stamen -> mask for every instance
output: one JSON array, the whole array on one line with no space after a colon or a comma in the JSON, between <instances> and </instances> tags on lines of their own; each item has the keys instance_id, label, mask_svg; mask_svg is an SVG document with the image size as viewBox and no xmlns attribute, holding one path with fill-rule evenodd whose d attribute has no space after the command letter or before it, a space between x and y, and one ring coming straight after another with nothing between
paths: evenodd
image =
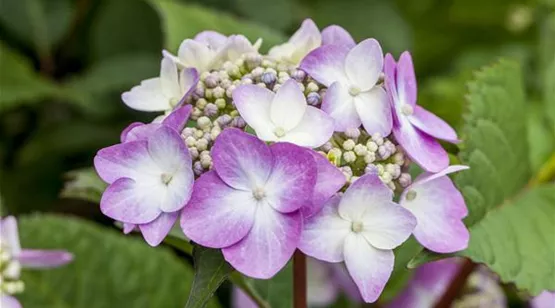
<instances>
[{"instance_id":1,"label":"stamen","mask_svg":"<svg viewBox=\"0 0 555 308\"><path fill-rule=\"evenodd\" d=\"M406 200L410 201L414 200L417 196L417 192L413 190L411 190L407 192L406 196Z\"/></svg>"},{"instance_id":2,"label":"stamen","mask_svg":"<svg viewBox=\"0 0 555 308\"><path fill-rule=\"evenodd\" d=\"M360 233L363 229L363 223L359 221L354 221L356 222L352 222L351 228L353 232L358 233Z\"/></svg>"},{"instance_id":3,"label":"stamen","mask_svg":"<svg viewBox=\"0 0 555 308\"><path fill-rule=\"evenodd\" d=\"M163 184L168 185L171 181L173 177L174 176L169 174L163 173L161 176L161 180Z\"/></svg>"},{"instance_id":4,"label":"stamen","mask_svg":"<svg viewBox=\"0 0 555 308\"><path fill-rule=\"evenodd\" d=\"M349 94L352 96L357 96L359 93L360 95L361 89L355 86L351 86L349 89Z\"/></svg>"},{"instance_id":5,"label":"stamen","mask_svg":"<svg viewBox=\"0 0 555 308\"><path fill-rule=\"evenodd\" d=\"M253 190L253 196L255 199L259 201L265 198L266 196L265 192L263 188L255 188L257 189Z\"/></svg>"},{"instance_id":6,"label":"stamen","mask_svg":"<svg viewBox=\"0 0 555 308\"><path fill-rule=\"evenodd\" d=\"M282 127L278 127L274 130L274 134L278 137L283 137L285 135L286 131Z\"/></svg>"},{"instance_id":7,"label":"stamen","mask_svg":"<svg viewBox=\"0 0 555 308\"><path fill-rule=\"evenodd\" d=\"M412 115L414 112L414 110L412 106L408 104L404 104L401 108L402 115L403 114L407 116Z\"/></svg>"}]
</instances>

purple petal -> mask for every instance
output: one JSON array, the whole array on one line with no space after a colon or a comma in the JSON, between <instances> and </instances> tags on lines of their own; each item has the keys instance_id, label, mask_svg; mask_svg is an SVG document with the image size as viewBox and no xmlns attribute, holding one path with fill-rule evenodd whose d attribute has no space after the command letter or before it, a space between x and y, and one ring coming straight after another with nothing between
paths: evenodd
<instances>
[{"instance_id":1,"label":"purple petal","mask_svg":"<svg viewBox=\"0 0 555 308\"><path fill-rule=\"evenodd\" d=\"M251 192L236 190L225 183L219 178L215 171L210 171L202 175L196 182L191 199L182 211L181 218L181 227L186 236L192 240L204 246L215 248L227 247L236 243L245 237L253 225L257 206Z\"/></svg>"},{"instance_id":2,"label":"purple petal","mask_svg":"<svg viewBox=\"0 0 555 308\"><path fill-rule=\"evenodd\" d=\"M397 114L393 127L393 133L396 139L409 157L425 170L429 172L438 172L444 169L448 166L449 162L448 154L436 140L415 128L406 118L404 115Z\"/></svg>"},{"instance_id":3,"label":"purple petal","mask_svg":"<svg viewBox=\"0 0 555 308\"><path fill-rule=\"evenodd\" d=\"M257 308L259 307L243 290L238 287L233 287L232 296L232 308Z\"/></svg>"},{"instance_id":4,"label":"purple petal","mask_svg":"<svg viewBox=\"0 0 555 308\"><path fill-rule=\"evenodd\" d=\"M334 130L334 122L333 118L323 111L317 108L310 106L308 106L300 123L293 129L287 132L285 136L282 137L278 140L286 142L290 142L303 147L314 148L318 147L326 143L332 137Z\"/></svg>"},{"instance_id":5,"label":"purple petal","mask_svg":"<svg viewBox=\"0 0 555 308\"><path fill-rule=\"evenodd\" d=\"M102 213L116 220L128 223L139 224L150 222L159 216L162 212L160 209L160 200L151 190L138 186L134 180L127 178L120 178L111 184L105 191L100 202L100 206Z\"/></svg>"},{"instance_id":6,"label":"purple petal","mask_svg":"<svg viewBox=\"0 0 555 308\"><path fill-rule=\"evenodd\" d=\"M127 136L131 130L132 131L134 128L145 125L144 123L138 122L134 122L129 125L122 131L120 135L120 139L121 143L123 143L127 141ZM131 141L130 139L129 141Z\"/></svg>"},{"instance_id":7,"label":"purple petal","mask_svg":"<svg viewBox=\"0 0 555 308\"><path fill-rule=\"evenodd\" d=\"M185 105L186 98L188 98L191 93L195 90L200 78L198 71L194 68L190 67L189 68L185 68L181 71L180 76L179 82L181 90L181 93L184 93L179 102L177 106L181 106Z\"/></svg>"},{"instance_id":8,"label":"purple petal","mask_svg":"<svg viewBox=\"0 0 555 308\"><path fill-rule=\"evenodd\" d=\"M314 151L309 151L315 160L317 169L317 178L312 199L312 203L308 206L301 208L304 218L308 218L321 210L327 200L333 196L340 189L344 186L346 179L342 172L337 167L330 163L328 159L322 155Z\"/></svg>"},{"instance_id":9,"label":"purple petal","mask_svg":"<svg viewBox=\"0 0 555 308\"><path fill-rule=\"evenodd\" d=\"M264 187L267 195L266 197L268 201L275 210L284 213L292 212L311 204L314 187L316 182L317 172L315 161L311 154L305 149L289 143L275 143L270 148L274 158L274 165L270 176Z\"/></svg>"},{"instance_id":10,"label":"purple petal","mask_svg":"<svg viewBox=\"0 0 555 308\"><path fill-rule=\"evenodd\" d=\"M389 97L390 97L390 101L393 105L398 99L396 79L396 67L397 65L392 55L389 53L385 55L384 62L384 84Z\"/></svg>"},{"instance_id":11,"label":"purple petal","mask_svg":"<svg viewBox=\"0 0 555 308\"><path fill-rule=\"evenodd\" d=\"M417 105L414 108L414 113L408 117L410 122L416 127L420 130L429 135L435 138L444 140L453 143L458 143L459 141L456 133L454 129L448 124L440 118L432 113Z\"/></svg>"},{"instance_id":12,"label":"purple petal","mask_svg":"<svg viewBox=\"0 0 555 308\"><path fill-rule=\"evenodd\" d=\"M430 250L441 253L451 253L465 249L468 245L469 237L469 233L462 220L467 214L467 209L463 197L451 181L445 174L449 172L453 172L465 166L451 166L453 167L444 171L438 175L432 174L424 174L418 177L413 184L406 189L401 196L400 203L415 215L418 223L414 232L416 239L424 246Z\"/></svg>"},{"instance_id":13,"label":"purple petal","mask_svg":"<svg viewBox=\"0 0 555 308\"><path fill-rule=\"evenodd\" d=\"M18 261L21 263L22 267L31 268L51 268L61 266L67 264L73 260L73 255L65 251L57 250L39 250L23 249L17 257Z\"/></svg>"},{"instance_id":14,"label":"purple petal","mask_svg":"<svg viewBox=\"0 0 555 308\"><path fill-rule=\"evenodd\" d=\"M124 234L128 234L134 231L137 226L136 224L127 223L123 223L123 230Z\"/></svg>"},{"instance_id":15,"label":"purple petal","mask_svg":"<svg viewBox=\"0 0 555 308\"><path fill-rule=\"evenodd\" d=\"M555 292L543 291L541 294L531 300L531 308L551 308L555 307Z\"/></svg>"},{"instance_id":16,"label":"purple petal","mask_svg":"<svg viewBox=\"0 0 555 308\"><path fill-rule=\"evenodd\" d=\"M296 127L302 120L307 108L307 103L304 95L297 83L294 79L288 79L278 90L272 101L270 108L270 116L272 121L276 126L288 131Z\"/></svg>"},{"instance_id":17,"label":"purple petal","mask_svg":"<svg viewBox=\"0 0 555 308\"><path fill-rule=\"evenodd\" d=\"M340 81L347 83L347 78L344 66L345 58L349 52L349 48L345 46L329 45L325 45L314 50L307 55L302 61L300 65L300 68L309 74L313 78L329 88L333 82Z\"/></svg>"},{"instance_id":18,"label":"purple petal","mask_svg":"<svg viewBox=\"0 0 555 308\"><path fill-rule=\"evenodd\" d=\"M350 34L343 28L337 25L331 25L322 30L322 45L343 45L349 48L353 48L356 44L354 40Z\"/></svg>"},{"instance_id":19,"label":"purple petal","mask_svg":"<svg viewBox=\"0 0 555 308\"><path fill-rule=\"evenodd\" d=\"M328 89L323 99L322 110L329 114L334 119L335 125L335 130L341 132L351 128L358 128L361 124L361 120L355 106L353 97L350 95L347 87L339 82L335 82Z\"/></svg>"},{"instance_id":20,"label":"purple petal","mask_svg":"<svg viewBox=\"0 0 555 308\"><path fill-rule=\"evenodd\" d=\"M370 303L377 300L384 288L392 272L394 263L394 258L393 251L389 250L381 250L373 247L367 242L363 236L355 234L351 234L345 239L344 252L345 263L349 273L358 287L364 301Z\"/></svg>"},{"instance_id":21,"label":"purple petal","mask_svg":"<svg viewBox=\"0 0 555 308\"><path fill-rule=\"evenodd\" d=\"M7 244L10 250L10 253L17 256L20 253L21 249L19 238L18 230L18 226L16 218L12 216L8 216L0 220L0 239L2 242L7 241L6 245Z\"/></svg>"},{"instance_id":22,"label":"purple petal","mask_svg":"<svg viewBox=\"0 0 555 308\"><path fill-rule=\"evenodd\" d=\"M169 213L163 213L150 223L138 225L145 240L150 246L155 247L159 245L169 233L176 221L179 215L179 211Z\"/></svg>"},{"instance_id":23,"label":"purple petal","mask_svg":"<svg viewBox=\"0 0 555 308\"><path fill-rule=\"evenodd\" d=\"M363 126L369 134L379 133L383 136L388 136L391 132L393 124L391 106L386 93L382 87L376 86L369 91L361 93L354 97L354 104Z\"/></svg>"},{"instance_id":24,"label":"purple petal","mask_svg":"<svg viewBox=\"0 0 555 308\"><path fill-rule=\"evenodd\" d=\"M299 242L302 226L302 214L298 211L287 214L283 214L275 210L269 206L259 206L256 212L254 224L247 236L234 245L221 249L226 260L238 271L250 277L260 279L268 279L272 277L284 267L292 256Z\"/></svg>"},{"instance_id":25,"label":"purple petal","mask_svg":"<svg viewBox=\"0 0 555 308\"><path fill-rule=\"evenodd\" d=\"M277 137L274 133L275 128L270 118L271 104L275 95L271 90L254 85L241 85L234 90L232 94L234 103L239 113L248 125L254 129L258 137L266 141L276 141Z\"/></svg>"},{"instance_id":26,"label":"purple petal","mask_svg":"<svg viewBox=\"0 0 555 308\"><path fill-rule=\"evenodd\" d=\"M185 126L191 113L192 109L192 105L185 105L178 108L172 112L163 120L162 124L170 127L177 131L177 132L181 132Z\"/></svg>"},{"instance_id":27,"label":"purple petal","mask_svg":"<svg viewBox=\"0 0 555 308\"><path fill-rule=\"evenodd\" d=\"M147 124L137 125L131 128L132 123L128 128L130 130L126 133L124 142L128 142L142 140L147 140L157 129L161 127L161 123L149 123L151 124Z\"/></svg>"},{"instance_id":28,"label":"purple petal","mask_svg":"<svg viewBox=\"0 0 555 308\"><path fill-rule=\"evenodd\" d=\"M351 231L351 222L347 221L340 217L337 209L341 198L337 196L329 199L321 210L311 217L305 220L300 242L299 249L304 253L317 259L329 262L339 262L343 261L343 247L345 238Z\"/></svg>"},{"instance_id":29,"label":"purple petal","mask_svg":"<svg viewBox=\"0 0 555 308\"><path fill-rule=\"evenodd\" d=\"M111 183L118 179L123 177L136 178L140 173L145 172L147 173L155 167L148 152L146 140L141 140L114 145L100 150L94 158L94 166L99 176L107 183ZM135 130L142 128L144 126L138 126ZM126 138L130 139L131 131Z\"/></svg>"},{"instance_id":30,"label":"purple petal","mask_svg":"<svg viewBox=\"0 0 555 308\"><path fill-rule=\"evenodd\" d=\"M194 40L205 44L211 48L212 49L216 50L221 48L226 44L227 40L227 36L215 31L203 31L199 33L194 37Z\"/></svg>"},{"instance_id":31,"label":"purple petal","mask_svg":"<svg viewBox=\"0 0 555 308\"><path fill-rule=\"evenodd\" d=\"M401 104L409 104L414 107L416 105L417 95L417 87L416 80L412 58L409 52L405 51L401 55L397 64L396 78L397 90L398 97Z\"/></svg>"},{"instance_id":32,"label":"purple petal","mask_svg":"<svg viewBox=\"0 0 555 308\"><path fill-rule=\"evenodd\" d=\"M237 189L246 190L253 190L262 186L268 179L271 173L274 161L270 148L262 141L257 138L238 129L231 128L227 128L217 138L211 152L213 161L213 168L221 179L227 184Z\"/></svg>"},{"instance_id":33,"label":"purple petal","mask_svg":"<svg viewBox=\"0 0 555 308\"><path fill-rule=\"evenodd\" d=\"M370 173L363 176L350 185L343 196L338 209L340 216L349 221L360 221L368 210L370 205L379 204L387 204L392 203L393 193L380 179L377 174Z\"/></svg>"},{"instance_id":34,"label":"purple petal","mask_svg":"<svg viewBox=\"0 0 555 308\"><path fill-rule=\"evenodd\" d=\"M375 86L383 69L383 53L380 44L374 39L366 39L350 50L345 59L345 71L349 80L349 84L357 87L361 91L367 91Z\"/></svg>"},{"instance_id":35,"label":"purple petal","mask_svg":"<svg viewBox=\"0 0 555 308\"><path fill-rule=\"evenodd\" d=\"M1 294L0 297L0 307L5 308L20 308L22 307L20 303L15 297L3 294Z\"/></svg>"}]
</instances>

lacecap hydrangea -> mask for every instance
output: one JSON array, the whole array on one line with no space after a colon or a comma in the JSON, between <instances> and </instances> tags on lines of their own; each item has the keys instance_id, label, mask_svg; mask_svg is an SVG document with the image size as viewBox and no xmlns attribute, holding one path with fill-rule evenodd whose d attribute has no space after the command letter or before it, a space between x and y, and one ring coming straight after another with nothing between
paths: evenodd
<instances>
[{"instance_id":1,"label":"lacecap hydrangea","mask_svg":"<svg viewBox=\"0 0 555 308\"><path fill-rule=\"evenodd\" d=\"M101 200L101 209L107 216L124 223L126 233L137 228L152 247L161 243L178 219L185 235L199 245L221 249L225 258L236 270L251 277L264 279L272 277L283 268L297 249L320 261L344 264L366 302L376 301L392 273L395 249L412 235L427 249L441 253L450 253L466 248L470 234L461 221L468 213L462 196L447 175L468 168L464 166L449 166L448 156L438 140L454 143L459 142L456 133L447 123L417 104L417 85L410 52L403 52L396 62L391 54L384 54L378 41L371 38L356 42L346 30L334 24L320 31L312 20L305 20L288 42L270 48L267 54L260 53L261 40L252 43L241 34L227 36L208 30L182 42L176 55L164 50L159 77L145 80L122 95L123 103L134 109L159 113L150 124L132 123L122 134L120 143L99 151L95 159L96 171L109 185ZM412 163L424 170L414 181L408 171Z\"/></svg>"}]
</instances>

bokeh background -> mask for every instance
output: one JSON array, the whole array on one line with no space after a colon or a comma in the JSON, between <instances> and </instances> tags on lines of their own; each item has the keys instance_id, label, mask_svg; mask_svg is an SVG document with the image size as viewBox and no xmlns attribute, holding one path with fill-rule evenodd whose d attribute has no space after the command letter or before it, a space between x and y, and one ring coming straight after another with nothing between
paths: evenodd
<instances>
[{"instance_id":1,"label":"bokeh background","mask_svg":"<svg viewBox=\"0 0 555 308\"><path fill-rule=\"evenodd\" d=\"M384 50L398 56L404 49L412 52L419 84L419 103L457 127L462 124L467 80L472 79L473 71L502 57L517 59L522 65L530 104L540 100L542 74L555 53L555 3L551 0L315 0L192 0L188 1L136 0L0 0L0 195L3 212L18 215L39 212L58 212L69 213L107 226L111 223L101 215L96 203L88 201L98 199L98 191L90 189L89 173L75 171L90 167L95 151L118 141L120 131L132 121L150 121L154 115L137 112L125 107L120 98L120 94L144 79L157 76L163 47L175 51L180 41L200 31L212 29L228 33L244 33L253 40L262 35L265 39L262 50L266 51L273 44L283 41L296 30L304 18L311 17L321 29L330 24L338 24L350 31L357 41L372 36L380 41ZM533 143L529 146L538 148L530 158L537 169L555 147L555 135L542 129L545 113L539 111L528 114ZM456 148L448 148L455 155Z\"/></svg>"}]
</instances>

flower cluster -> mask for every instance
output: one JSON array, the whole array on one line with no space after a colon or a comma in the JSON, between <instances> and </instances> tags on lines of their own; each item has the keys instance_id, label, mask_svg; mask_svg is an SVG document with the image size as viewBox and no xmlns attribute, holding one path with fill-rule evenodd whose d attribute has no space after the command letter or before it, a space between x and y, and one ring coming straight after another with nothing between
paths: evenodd
<instances>
[{"instance_id":1,"label":"flower cluster","mask_svg":"<svg viewBox=\"0 0 555 308\"><path fill-rule=\"evenodd\" d=\"M23 281L20 278L21 268L50 268L60 266L72 261L73 257L70 253L64 251L24 249L21 249L18 232L17 222L14 217L10 217L0 218L0 306L4 308L21 308L19 301L13 296L24 291L25 286Z\"/></svg>"},{"instance_id":2,"label":"flower cluster","mask_svg":"<svg viewBox=\"0 0 555 308\"><path fill-rule=\"evenodd\" d=\"M394 250L412 235L426 248L441 253L455 252L467 246L469 234L461 220L468 214L462 196L447 175L468 168L464 166L449 166L448 155L437 140L458 143L457 134L449 125L416 103L416 81L410 53L404 52L397 63L389 53L384 57L379 41L370 38L357 43L345 29L334 25L320 31L312 20L305 20L299 30L284 44L272 47L267 55L259 53L260 40L253 44L243 35L226 36L212 31L203 32L181 44L176 56L163 50L160 77L146 80L122 95L123 102L133 109L163 112L149 124L133 123L123 133L119 144L100 150L95 158L96 171L109 185L101 200L101 209L107 216L124 223L126 233L138 227L148 243L155 246L161 242L179 217L184 234L198 245L221 249L226 260L238 271L255 278L270 278L283 268L297 248L313 258L332 263L343 262L365 301L372 302L378 298L393 271ZM408 171L413 162L425 171L413 181Z\"/></svg>"}]
</instances>

